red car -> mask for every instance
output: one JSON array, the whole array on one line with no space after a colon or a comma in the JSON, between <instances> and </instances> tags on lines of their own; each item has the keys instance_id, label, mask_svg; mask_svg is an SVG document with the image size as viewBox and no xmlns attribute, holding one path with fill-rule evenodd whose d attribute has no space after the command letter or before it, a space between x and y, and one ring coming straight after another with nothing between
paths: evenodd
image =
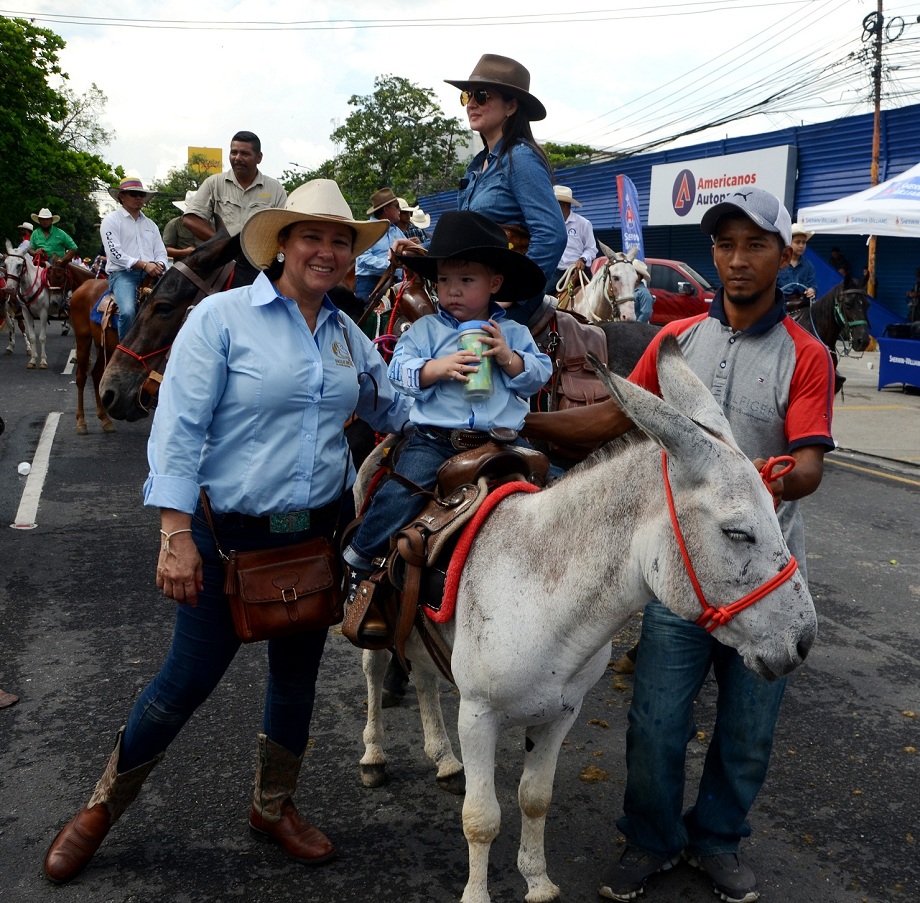
<instances>
[{"instance_id":1,"label":"red car","mask_svg":"<svg viewBox=\"0 0 920 903\"><path fill-rule=\"evenodd\" d=\"M670 321L708 312L709 306L714 296L715 290L709 282L684 262L668 259L646 258L646 263L650 271L650 289L655 301L650 323L661 326Z\"/></svg>"}]
</instances>

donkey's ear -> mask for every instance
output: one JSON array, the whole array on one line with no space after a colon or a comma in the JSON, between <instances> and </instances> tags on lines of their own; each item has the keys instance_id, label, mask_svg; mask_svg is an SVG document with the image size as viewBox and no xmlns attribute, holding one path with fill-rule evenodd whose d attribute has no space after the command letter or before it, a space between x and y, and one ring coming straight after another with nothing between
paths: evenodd
<instances>
[{"instance_id":1,"label":"donkey's ear","mask_svg":"<svg viewBox=\"0 0 920 903\"><path fill-rule=\"evenodd\" d=\"M666 400L615 374L589 354L589 361L619 407L635 424L689 472L702 474L711 466L717 445L712 436ZM700 384L701 391L707 391Z\"/></svg>"},{"instance_id":2,"label":"donkey's ear","mask_svg":"<svg viewBox=\"0 0 920 903\"><path fill-rule=\"evenodd\" d=\"M674 337L669 335L663 338L660 344L656 364L662 395L666 401L695 423L733 448L739 450L723 411L709 389L698 377L686 362Z\"/></svg>"}]
</instances>

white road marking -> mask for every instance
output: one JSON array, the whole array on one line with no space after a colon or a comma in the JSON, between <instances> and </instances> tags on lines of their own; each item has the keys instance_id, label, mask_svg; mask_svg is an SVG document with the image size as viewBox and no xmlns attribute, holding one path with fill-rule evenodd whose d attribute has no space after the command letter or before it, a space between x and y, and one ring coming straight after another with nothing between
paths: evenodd
<instances>
[{"instance_id":1,"label":"white road marking","mask_svg":"<svg viewBox=\"0 0 920 903\"><path fill-rule=\"evenodd\" d=\"M37 527L35 520L41 493L48 470L51 448L62 412L52 412L48 415L31 464L31 471L27 479L14 524L9 525L14 529L27 530Z\"/></svg>"},{"instance_id":2,"label":"white road marking","mask_svg":"<svg viewBox=\"0 0 920 903\"><path fill-rule=\"evenodd\" d=\"M68 361L61 375L69 375L73 373L76 361L76 349L72 348L68 357Z\"/></svg>"}]
</instances>

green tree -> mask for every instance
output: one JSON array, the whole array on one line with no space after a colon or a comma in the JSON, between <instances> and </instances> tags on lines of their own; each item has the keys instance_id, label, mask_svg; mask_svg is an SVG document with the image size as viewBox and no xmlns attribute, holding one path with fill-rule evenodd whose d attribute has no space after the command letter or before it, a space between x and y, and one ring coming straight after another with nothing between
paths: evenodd
<instances>
[{"instance_id":1,"label":"green tree","mask_svg":"<svg viewBox=\"0 0 920 903\"><path fill-rule=\"evenodd\" d=\"M596 152L594 148L586 145L576 144L560 144L547 141L542 145L554 170L586 165L591 162L593 156Z\"/></svg>"},{"instance_id":2,"label":"green tree","mask_svg":"<svg viewBox=\"0 0 920 903\"><path fill-rule=\"evenodd\" d=\"M445 117L432 89L423 88L402 77L387 75L375 78L373 94L363 96L353 95L347 103L355 109L330 137L339 150L335 157L313 170L303 172L285 171L281 179L289 191L306 181L315 178L335 178L356 216L364 217L370 196L380 187L389 187L412 203L418 195L439 192L455 186L463 171L457 153L466 144L467 130L456 117Z\"/></svg>"},{"instance_id":3,"label":"green tree","mask_svg":"<svg viewBox=\"0 0 920 903\"><path fill-rule=\"evenodd\" d=\"M0 18L0 191L0 235L13 235L16 224L45 205L61 216L61 227L71 233L84 252L92 253L99 239L85 223L98 218L86 208L91 191L101 183L110 184L114 178L113 170L96 152L109 135L97 125L106 99L96 86L82 98L68 89L54 90L51 80L68 79L58 63L58 54L66 42L53 32L22 19Z\"/></svg>"},{"instance_id":4,"label":"green tree","mask_svg":"<svg viewBox=\"0 0 920 903\"><path fill-rule=\"evenodd\" d=\"M169 221L181 213L173 204L174 201L184 201L188 191L196 191L208 176L212 173L204 155L193 155L185 166L170 169L165 179L152 181L150 187L158 192L148 203L145 208L145 214L155 222L161 231Z\"/></svg>"}]
</instances>

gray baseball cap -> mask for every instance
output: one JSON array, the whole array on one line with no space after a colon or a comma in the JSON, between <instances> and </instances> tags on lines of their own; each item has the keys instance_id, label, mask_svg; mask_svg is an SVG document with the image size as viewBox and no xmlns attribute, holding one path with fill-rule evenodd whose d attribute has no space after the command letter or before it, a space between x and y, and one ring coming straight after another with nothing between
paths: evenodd
<instances>
[{"instance_id":1,"label":"gray baseball cap","mask_svg":"<svg viewBox=\"0 0 920 903\"><path fill-rule=\"evenodd\" d=\"M761 228L767 231L779 234L787 246L791 244L791 216L779 199L770 192L757 188L747 188L728 195L725 200L707 210L701 221L701 229L705 235L712 236L720 218L727 214L740 212Z\"/></svg>"}]
</instances>

